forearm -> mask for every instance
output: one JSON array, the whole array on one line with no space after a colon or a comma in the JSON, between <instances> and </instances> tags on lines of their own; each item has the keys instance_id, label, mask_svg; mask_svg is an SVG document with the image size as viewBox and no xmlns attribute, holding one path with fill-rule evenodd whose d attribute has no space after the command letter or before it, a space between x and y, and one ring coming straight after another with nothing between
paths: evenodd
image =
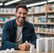
<instances>
[{"instance_id":1,"label":"forearm","mask_svg":"<svg viewBox=\"0 0 54 53\"><path fill-rule=\"evenodd\" d=\"M18 44L17 43L13 43L8 41L4 41L2 44L2 49L5 49L10 48L8 49L13 48L17 50L18 48Z\"/></svg>"}]
</instances>

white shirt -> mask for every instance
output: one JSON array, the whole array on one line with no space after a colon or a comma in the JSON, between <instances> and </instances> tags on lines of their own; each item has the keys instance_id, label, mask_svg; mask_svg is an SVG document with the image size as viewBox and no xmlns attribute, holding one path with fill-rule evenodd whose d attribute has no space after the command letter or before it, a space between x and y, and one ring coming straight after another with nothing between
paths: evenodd
<instances>
[{"instance_id":1,"label":"white shirt","mask_svg":"<svg viewBox=\"0 0 54 53\"><path fill-rule=\"evenodd\" d=\"M21 44L22 42L22 30L23 26L19 27L18 25L17 30L17 34L16 43Z\"/></svg>"}]
</instances>

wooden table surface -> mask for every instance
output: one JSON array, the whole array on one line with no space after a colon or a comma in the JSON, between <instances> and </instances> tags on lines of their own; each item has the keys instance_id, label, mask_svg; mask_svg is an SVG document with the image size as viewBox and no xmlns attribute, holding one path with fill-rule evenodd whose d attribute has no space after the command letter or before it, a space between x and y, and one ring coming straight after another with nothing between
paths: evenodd
<instances>
[{"instance_id":1,"label":"wooden table surface","mask_svg":"<svg viewBox=\"0 0 54 53\"><path fill-rule=\"evenodd\" d=\"M16 50L16 53L29 53L31 52L27 51ZM38 52L41 53L46 53L44 52ZM54 52L47 52L50 53L54 53ZM35 53L39 53L37 52L35 51Z\"/></svg>"}]
</instances>

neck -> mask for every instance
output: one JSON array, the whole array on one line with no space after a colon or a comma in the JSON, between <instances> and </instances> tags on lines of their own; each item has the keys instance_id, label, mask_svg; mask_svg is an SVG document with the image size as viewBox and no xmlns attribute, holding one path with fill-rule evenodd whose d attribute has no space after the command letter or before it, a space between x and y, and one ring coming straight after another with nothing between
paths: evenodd
<instances>
[{"instance_id":1,"label":"neck","mask_svg":"<svg viewBox=\"0 0 54 53\"><path fill-rule=\"evenodd\" d=\"M16 18L16 22L17 26L23 26L25 24L23 23L19 23Z\"/></svg>"}]
</instances>

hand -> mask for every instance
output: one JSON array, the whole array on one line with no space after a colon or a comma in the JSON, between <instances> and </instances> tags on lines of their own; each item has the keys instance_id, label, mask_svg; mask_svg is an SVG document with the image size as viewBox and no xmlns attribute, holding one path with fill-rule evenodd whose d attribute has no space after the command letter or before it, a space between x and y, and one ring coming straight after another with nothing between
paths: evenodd
<instances>
[{"instance_id":1,"label":"hand","mask_svg":"<svg viewBox=\"0 0 54 53\"><path fill-rule=\"evenodd\" d=\"M30 43L25 43L26 45L25 49L26 51L30 50Z\"/></svg>"},{"instance_id":2,"label":"hand","mask_svg":"<svg viewBox=\"0 0 54 53\"><path fill-rule=\"evenodd\" d=\"M21 44L19 44L18 47L20 50L25 50L25 43Z\"/></svg>"},{"instance_id":3,"label":"hand","mask_svg":"<svg viewBox=\"0 0 54 53\"><path fill-rule=\"evenodd\" d=\"M23 50L28 51L30 48L30 44L28 43L24 43L22 44L21 44L17 47L21 50Z\"/></svg>"}]
</instances>

